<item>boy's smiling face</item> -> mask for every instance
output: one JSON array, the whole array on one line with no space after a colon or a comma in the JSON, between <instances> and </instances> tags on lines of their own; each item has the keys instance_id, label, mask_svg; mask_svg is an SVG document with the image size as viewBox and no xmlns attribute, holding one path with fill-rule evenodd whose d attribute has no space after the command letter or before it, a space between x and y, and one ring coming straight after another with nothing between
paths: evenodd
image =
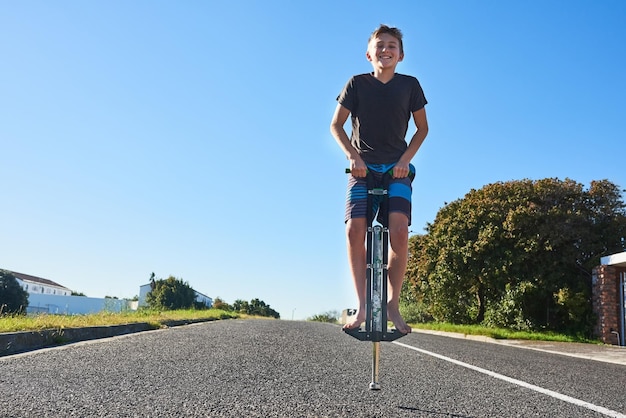
<instances>
[{"instance_id":1,"label":"boy's smiling face","mask_svg":"<svg viewBox=\"0 0 626 418\"><path fill-rule=\"evenodd\" d=\"M386 33L383 33L371 39L366 54L367 59L371 62L375 70L381 70L393 68L403 59L404 55L401 50L399 40L390 34Z\"/></svg>"}]
</instances>

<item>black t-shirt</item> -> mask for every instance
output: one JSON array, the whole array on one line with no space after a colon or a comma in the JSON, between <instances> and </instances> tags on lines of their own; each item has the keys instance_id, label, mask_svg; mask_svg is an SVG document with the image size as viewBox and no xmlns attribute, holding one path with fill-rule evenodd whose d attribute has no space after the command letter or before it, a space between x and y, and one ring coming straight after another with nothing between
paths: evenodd
<instances>
[{"instance_id":1,"label":"black t-shirt","mask_svg":"<svg viewBox=\"0 0 626 418\"><path fill-rule=\"evenodd\" d=\"M424 107L427 103L422 89L417 78L396 73L392 79L385 84L378 80L371 74L364 74L353 76L348 82L337 99L339 103L350 111L352 124L351 142L366 163L379 164L389 164L397 162L407 148L407 144L405 139L408 128L408 124L412 113Z\"/></svg>"}]
</instances>

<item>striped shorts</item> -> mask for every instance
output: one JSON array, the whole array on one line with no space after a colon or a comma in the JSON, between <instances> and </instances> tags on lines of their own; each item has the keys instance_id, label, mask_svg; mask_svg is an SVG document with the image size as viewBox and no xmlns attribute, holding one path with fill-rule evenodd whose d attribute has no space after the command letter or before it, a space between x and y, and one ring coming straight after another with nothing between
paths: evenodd
<instances>
[{"instance_id":1,"label":"striped shorts","mask_svg":"<svg viewBox=\"0 0 626 418\"><path fill-rule=\"evenodd\" d=\"M354 218L367 218L367 185L366 178L359 178L349 175L346 198L345 222ZM389 213L394 212L399 212L406 215L410 226L411 222L411 203L412 187L411 185L413 176L395 179L391 177L388 189L389 207ZM388 171L394 165L368 165L369 170L374 173L375 178L382 178L382 174ZM380 204L380 196L374 196L373 203L373 213L378 215L378 221L381 222L381 215L378 211ZM410 172L415 174L415 167L410 163Z\"/></svg>"}]
</instances>

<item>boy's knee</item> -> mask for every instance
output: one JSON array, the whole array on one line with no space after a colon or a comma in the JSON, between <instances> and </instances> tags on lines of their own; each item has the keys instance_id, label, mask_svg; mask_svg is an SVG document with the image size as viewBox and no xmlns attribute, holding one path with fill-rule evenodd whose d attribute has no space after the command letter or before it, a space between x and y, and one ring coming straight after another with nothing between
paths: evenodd
<instances>
[{"instance_id":1,"label":"boy's knee","mask_svg":"<svg viewBox=\"0 0 626 418\"><path fill-rule=\"evenodd\" d=\"M390 213L389 231L389 235L392 246L399 246L406 246L408 243L408 221L407 217L403 214L399 213Z\"/></svg>"},{"instance_id":2,"label":"boy's knee","mask_svg":"<svg viewBox=\"0 0 626 418\"><path fill-rule=\"evenodd\" d=\"M365 219L355 218L356 219L351 219L347 222L346 227L346 232L347 238L349 242L364 242L367 228Z\"/></svg>"},{"instance_id":3,"label":"boy's knee","mask_svg":"<svg viewBox=\"0 0 626 418\"><path fill-rule=\"evenodd\" d=\"M397 250L401 250L403 248L408 248L408 229L403 230L397 229L399 230L390 230L389 236L390 242L391 247Z\"/></svg>"},{"instance_id":4,"label":"boy's knee","mask_svg":"<svg viewBox=\"0 0 626 418\"><path fill-rule=\"evenodd\" d=\"M404 234L408 235L409 224L408 217L404 213L398 212L393 212L389 214L389 226L390 234L393 230L393 233Z\"/></svg>"}]
</instances>

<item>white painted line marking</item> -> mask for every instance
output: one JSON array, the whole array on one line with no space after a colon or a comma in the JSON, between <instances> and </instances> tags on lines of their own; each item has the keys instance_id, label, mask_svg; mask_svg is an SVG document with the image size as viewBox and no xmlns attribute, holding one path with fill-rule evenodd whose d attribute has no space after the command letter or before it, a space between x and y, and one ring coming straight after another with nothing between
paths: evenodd
<instances>
[{"instance_id":1,"label":"white painted line marking","mask_svg":"<svg viewBox=\"0 0 626 418\"><path fill-rule=\"evenodd\" d=\"M432 352L395 341L393 343L400 346L452 363L507 382L541 393L566 402L589 409L607 416L617 418L626 418L626 415L600 406L550 390L516 379L485 369L457 360Z\"/></svg>"}]
</instances>

